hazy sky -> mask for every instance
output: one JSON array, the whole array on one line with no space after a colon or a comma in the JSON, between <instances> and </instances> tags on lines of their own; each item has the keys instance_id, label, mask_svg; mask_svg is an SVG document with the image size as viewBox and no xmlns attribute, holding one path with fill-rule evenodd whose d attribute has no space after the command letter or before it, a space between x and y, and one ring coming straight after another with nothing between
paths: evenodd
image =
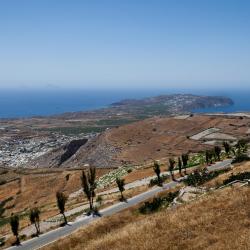
<instances>
[{"instance_id":1,"label":"hazy sky","mask_svg":"<svg viewBox=\"0 0 250 250\"><path fill-rule=\"evenodd\" d=\"M114 1L102 0L43 0L37 1L15 0L0 0L0 87L56 87L111 88L168 87L211 87L238 86L247 87L250 83L250 1L246 0L171 0L150 0L118 0Z\"/></svg>"}]
</instances>

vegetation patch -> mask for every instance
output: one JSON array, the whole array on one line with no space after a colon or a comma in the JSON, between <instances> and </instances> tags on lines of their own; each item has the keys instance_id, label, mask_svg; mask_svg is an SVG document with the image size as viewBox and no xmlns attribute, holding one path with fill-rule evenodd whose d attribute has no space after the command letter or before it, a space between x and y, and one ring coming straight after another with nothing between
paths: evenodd
<instances>
[{"instance_id":1,"label":"vegetation patch","mask_svg":"<svg viewBox=\"0 0 250 250\"><path fill-rule=\"evenodd\" d=\"M159 185L159 180L156 176L155 178L151 179L149 185L149 187L152 187L156 185ZM164 183L169 177L169 175L161 175L160 178L160 183Z\"/></svg>"},{"instance_id":2,"label":"vegetation patch","mask_svg":"<svg viewBox=\"0 0 250 250\"><path fill-rule=\"evenodd\" d=\"M115 182L117 178L121 178L126 175L130 172L133 171L134 167L130 166L123 166L108 173L100 177L97 182L97 187L100 188L106 187L110 185L111 183Z\"/></svg>"},{"instance_id":3,"label":"vegetation patch","mask_svg":"<svg viewBox=\"0 0 250 250\"><path fill-rule=\"evenodd\" d=\"M59 127L43 129L38 129L41 130L53 132L60 133L66 135L75 135L82 134L95 133L99 133L103 132L106 128L107 127L99 127L94 126L90 127Z\"/></svg>"},{"instance_id":4,"label":"vegetation patch","mask_svg":"<svg viewBox=\"0 0 250 250\"><path fill-rule=\"evenodd\" d=\"M209 172L206 168L201 170L196 170L192 173L189 174L185 180L184 179L185 184L192 186L198 186L204 184L206 182L211 180L221 174L229 170L222 170L211 172Z\"/></svg>"},{"instance_id":5,"label":"vegetation patch","mask_svg":"<svg viewBox=\"0 0 250 250\"><path fill-rule=\"evenodd\" d=\"M227 179L223 181L223 184L226 185L234 181L239 180L237 181L242 181L247 179L248 181L250 178L250 172L243 172L241 173L233 174Z\"/></svg>"},{"instance_id":6,"label":"vegetation patch","mask_svg":"<svg viewBox=\"0 0 250 250\"><path fill-rule=\"evenodd\" d=\"M199 154L195 155L189 159L187 166L187 168L188 168L204 164L205 162L205 157L204 153L197 153Z\"/></svg>"},{"instance_id":7,"label":"vegetation patch","mask_svg":"<svg viewBox=\"0 0 250 250\"><path fill-rule=\"evenodd\" d=\"M148 116L157 115L169 114L169 106L162 103L158 103L156 104L152 104L142 107L142 113Z\"/></svg>"},{"instance_id":8,"label":"vegetation patch","mask_svg":"<svg viewBox=\"0 0 250 250\"><path fill-rule=\"evenodd\" d=\"M240 154L236 156L232 163L240 163L245 161L249 161L250 159L250 157L248 155L244 154Z\"/></svg>"},{"instance_id":9,"label":"vegetation patch","mask_svg":"<svg viewBox=\"0 0 250 250\"><path fill-rule=\"evenodd\" d=\"M130 119L102 119L104 120L100 120L96 122L96 125L101 126L118 126L128 124L136 121L138 120L132 119L134 120Z\"/></svg>"},{"instance_id":10,"label":"vegetation patch","mask_svg":"<svg viewBox=\"0 0 250 250\"><path fill-rule=\"evenodd\" d=\"M139 208L139 212L143 214L149 214L158 211L159 209L167 206L178 196L179 192L180 191L175 191L177 192L171 192L166 195L168 196L160 197L156 197L151 201L153 202L146 202Z\"/></svg>"}]
</instances>

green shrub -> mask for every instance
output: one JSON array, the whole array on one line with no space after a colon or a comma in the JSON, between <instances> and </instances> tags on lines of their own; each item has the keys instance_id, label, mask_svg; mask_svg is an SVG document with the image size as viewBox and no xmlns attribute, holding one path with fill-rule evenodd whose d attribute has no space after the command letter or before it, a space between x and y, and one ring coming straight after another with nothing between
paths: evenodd
<instances>
[{"instance_id":1,"label":"green shrub","mask_svg":"<svg viewBox=\"0 0 250 250\"><path fill-rule=\"evenodd\" d=\"M210 180L216 177L220 174L225 172L229 170L222 170L211 172L207 172L209 171L205 168L206 169L200 170L202 171L196 170L192 173L189 174L185 180L184 179L185 184L192 186L197 186L201 185Z\"/></svg>"},{"instance_id":2,"label":"green shrub","mask_svg":"<svg viewBox=\"0 0 250 250\"><path fill-rule=\"evenodd\" d=\"M156 211L160 209L161 207L169 205L177 196L179 193L179 191L175 191L177 192L171 192L166 195L168 196L162 197L156 197L151 201L153 202L146 202L139 208L139 212L144 214L148 214Z\"/></svg>"},{"instance_id":3,"label":"green shrub","mask_svg":"<svg viewBox=\"0 0 250 250\"><path fill-rule=\"evenodd\" d=\"M27 238L28 237L24 234L22 235L20 235L20 240L25 241Z\"/></svg>"},{"instance_id":4,"label":"green shrub","mask_svg":"<svg viewBox=\"0 0 250 250\"><path fill-rule=\"evenodd\" d=\"M240 163L244 161L249 161L250 159L250 157L248 155L244 154L238 154L240 155L236 155L236 156L232 162L233 163Z\"/></svg>"},{"instance_id":5,"label":"green shrub","mask_svg":"<svg viewBox=\"0 0 250 250\"><path fill-rule=\"evenodd\" d=\"M246 179L248 179L249 181L250 177L250 172L243 172L241 173L233 174L227 179L223 181L223 184L226 185L236 180L242 181Z\"/></svg>"},{"instance_id":6,"label":"green shrub","mask_svg":"<svg viewBox=\"0 0 250 250\"><path fill-rule=\"evenodd\" d=\"M156 185L159 185L159 182L157 177L156 177L152 179L151 178L149 185L149 187L152 187ZM161 183L165 182L169 177L169 175L161 175L160 179L161 177Z\"/></svg>"}]
</instances>

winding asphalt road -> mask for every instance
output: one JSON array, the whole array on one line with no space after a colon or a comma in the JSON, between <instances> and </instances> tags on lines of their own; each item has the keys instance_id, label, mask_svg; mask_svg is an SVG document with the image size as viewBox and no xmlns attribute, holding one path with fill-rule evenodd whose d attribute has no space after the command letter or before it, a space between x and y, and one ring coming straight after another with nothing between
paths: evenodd
<instances>
[{"instance_id":1,"label":"winding asphalt road","mask_svg":"<svg viewBox=\"0 0 250 250\"><path fill-rule=\"evenodd\" d=\"M56 229L43 234L36 238L31 239L23 242L20 246L14 246L7 249L14 250L27 250L38 249L51 243L58 240L59 238L67 236L71 234L78 229L82 227L87 225L99 217L86 216L79 220L71 223L67 226ZM145 192L135 196L127 200L127 202L121 202L117 204L111 206L100 211L102 216L107 216L111 215L138 204L143 201L153 197L164 190L172 189L172 188L176 187L183 178L183 177L174 182L166 183L163 187L155 187ZM215 164L209 167L209 171L214 171L227 168L231 166L232 160L226 160Z\"/></svg>"}]
</instances>

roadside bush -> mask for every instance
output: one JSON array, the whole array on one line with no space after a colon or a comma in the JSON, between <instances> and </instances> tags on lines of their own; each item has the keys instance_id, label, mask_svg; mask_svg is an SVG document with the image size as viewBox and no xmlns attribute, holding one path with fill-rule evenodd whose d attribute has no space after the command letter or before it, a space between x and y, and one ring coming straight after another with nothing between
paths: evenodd
<instances>
[{"instance_id":1,"label":"roadside bush","mask_svg":"<svg viewBox=\"0 0 250 250\"><path fill-rule=\"evenodd\" d=\"M156 185L159 185L159 182L157 177L156 177L152 179L151 178L149 185L149 187L152 187ZM160 180L161 178L161 183L165 182L169 177L169 175L161 175Z\"/></svg>"},{"instance_id":2,"label":"roadside bush","mask_svg":"<svg viewBox=\"0 0 250 250\"><path fill-rule=\"evenodd\" d=\"M196 170L192 173L190 173L184 181L185 184L192 186L197 186L201 185L210 180L227 171L229 170L222 170L211 172L207 172L209 171L205 168L206 169L200 170L202 171Z\"/></svg>"},{"instance_id":3,"label":"roadside bush","mask_svg":"<svg viewBox=\"0 0 250 250\"><path fill-rule=\"evenodd\" d=\"M240 155L236 155L236 156L232 163L240 163L244 161L249 161L250 159L250 157L248 155L244 154L238 154Z\"/></svg>"},{"instance_id":4,"label":"roadside bush","mask_svg":"<svg viewBox=\"0 0 250 250\"><path fill-rule=\"evenodd\" d=\"M157 197L153 198L152 202L146 202L139 208L139 212L145 214L147 214L155 212L161 208L161 207L169 205L177 196L179 193L179 191L175 191L177 192L172 192L168 193L165 197Z\"/></svg>"},{"instance_id":5,"label":"roadside bush","mask_svg":"<svg viewBox=\"0 0 250 250\"><path fill-rule=\"evenodd\" d=\"M223 181L223 184L226 185L236 180L242 181L246 179L248 179L249 181L250 177L250 172L243 172L241 173L233 174L227 179Z\"/></svg>"},{"instance_id":6,"label":"roadside bush","mask_svg":"<svg viewBox=\"0 0 250 250\"><path fill-rule=\"evenodd\" d=\"M28 237L24 234L22 235L20 235L20 240L25 241L27 238Z\"/></svg>"}]
</instances>

